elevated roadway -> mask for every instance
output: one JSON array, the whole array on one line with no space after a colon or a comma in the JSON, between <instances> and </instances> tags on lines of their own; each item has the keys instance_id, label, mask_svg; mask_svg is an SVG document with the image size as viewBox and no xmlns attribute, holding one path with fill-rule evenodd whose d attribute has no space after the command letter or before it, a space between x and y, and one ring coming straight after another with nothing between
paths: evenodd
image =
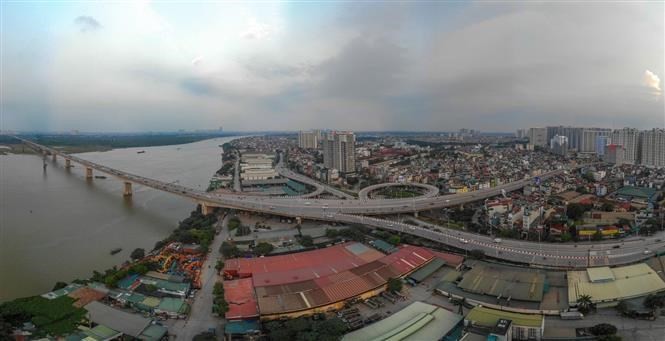
<instances>
[{"instance_id":1,"label":"elevated roadway","mask_svg":"<svg viewBox=\"0 0 665 341\"><path fill-rule=\"evenodd\" d=\"M358 194L359 199L364 200L370 200L369 194L370 192L384 188L393 187L417 187L425 190L424 194L417 196L423 198L429 198L437 196L439 193L438 187L432 185L420 183L401 183L398 182L394 183L384 183L367 186L359 191Z\"/></svg>"},{"instance_id":2,"label":"elevated roadway","mask_svg":"<svg viewBox=\"0 0 665 341\"><path fill-rule=\"evenodd\" d=\"M275 168L278 174L284 177L309 185L315 187L315 191L310 193L305 194L300 196L302 198L306 198L315 197L325 192L330 193L340 198L351 199L355 199L355 197L349 194L330 186L321 183L315 180L301 174L296 173L290 170L284 166L283 160L284 158L282 153L280 153L280 159Z\"/></svg>"},{"instance_id":3,"label":"elevated roadway","mask_svg":"<svg viewBox=\"0 0 665 341\"><path fill-rule=\"evenodd\" d=\"M466 251L481 250L489 256L510 261L546 267L583 268L590 266L600 266L626 264L643 260L665 249L665 243L656 236L619 243L599 244L564 244L538 243L515 240L504 240L498 243L491 237L433 226L420 226L368 216L373 215L404 213L446 207L451 207L500 195L502 190L509 191L516 190L533 181L529 179L524 179L490 189L441 197L381 200L330 200L297 198L268 198L234 194L215 194L189 188L173 183L168 183L117 170L45 147L26 140L22 141L37 150L58 155L82 165L127 181L193 199L202 205L205 211L212 207L224 207L291 217L365 225L412 235ZM561 174L565 170L556 170L539 175L542 180Z\"/></svg>"}]
</instances>

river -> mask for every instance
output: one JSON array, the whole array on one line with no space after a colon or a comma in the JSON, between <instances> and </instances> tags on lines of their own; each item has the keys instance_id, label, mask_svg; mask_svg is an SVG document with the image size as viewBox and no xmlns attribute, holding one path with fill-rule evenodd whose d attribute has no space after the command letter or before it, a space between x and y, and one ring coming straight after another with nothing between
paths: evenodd
<instances>
[{"instance_id":1,"label":"river","mask_svg":"<svg viewBox=\"0 0 665 341\"><path fill-rule=\"evenodd\" d=\"M128 260L132 250L139 247L150 251L156 242L166 237L195 207L195 203L187 199L134 184L134 195L129 199L122 198L123 183L115 178L85 180L83 168L77 164L70 170L64 169L64 160L60 157L55 163L48 157L46 171L42 165L42 158L36 155L0 155L0 302L19 297L39 294L49 291L56 282L90 277L93 270L103 270ZM221 166L221 144L238 137L227 137L180 145L118 149L109 151L77 154L82 158L132 173L170 182L175 181L192 188L206 189L211 175ZM110 256L110 249L123 248L120 253Z\"/></svg>"}]
</instances>

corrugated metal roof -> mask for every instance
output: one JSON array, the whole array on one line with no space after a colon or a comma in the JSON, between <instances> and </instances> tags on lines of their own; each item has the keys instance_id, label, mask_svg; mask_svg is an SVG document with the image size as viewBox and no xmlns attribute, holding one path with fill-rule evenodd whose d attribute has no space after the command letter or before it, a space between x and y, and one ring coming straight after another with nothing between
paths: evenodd
<instances>
[{"instance_id":1,"label":"corrugated metal roof","mask_svg":"<svg viewBox=\"0 0 665 341\"><path fill-rule=\"evenodd\" d=\"M586 270L589 278L591 282L611 281L615 280L614 274L609 267L597 267L595 268L587 268Z\"/></svg>"},{"instance_id":2,"label":"corrugated metal roof","mask_svg":"<svg viewBox=\"0 0 665 341\"><path fill-rule=\"evenodd\" d=\"M465 320L472 321L480 325L490 327L495 327L499 319L504 319L511 320L514 325L528 327L539 328L543 326L544 319L543 315L531 314L524 314L497 310L484 307L475 307L469 312L465 318Z\"/></svg>"},{"instance_id":3,"label":"corrugated metal roof","mask_svg":"<svg viewBox=\"0 0 665 341\"><path fill-rule=\"evenodd\" d=\"M431 275L436 271L445 265L447 263L442 259L438 258L434 258L433 260L421 268L410 275L408 277L418 283L422 281Z\"/></svg>"},{"instance_id":4,"label":"corrugated metal roof","mask_svg":"<svg viewBox=\"0 0 665 341\"><path fill-rule=\"evenodd\" d=\"M610 268L614 275L615 280L603 282L591 282L587 271L571 271L567 272L568 284L568 297L570 304L575 305L579 297L583 295L590 295L593 302L599 303L606 302L611 302L638 297L665 290L665 283L658 274L645 263L615 268Z\"/></svg>"},{"instance_id":5,"label":"corrugated metal roof","mask_svg":"<svg viewBox=\"0 0 665 341\"><path fill-rule=\"evenodd\" d=\"M448 334L452 330L462 321L462 316L433 305L417 301L411 304L400 311L396 312L384 319L345 335L342 340L346 341L363 340L437 340Z\"/></svg>"}]
</instances>

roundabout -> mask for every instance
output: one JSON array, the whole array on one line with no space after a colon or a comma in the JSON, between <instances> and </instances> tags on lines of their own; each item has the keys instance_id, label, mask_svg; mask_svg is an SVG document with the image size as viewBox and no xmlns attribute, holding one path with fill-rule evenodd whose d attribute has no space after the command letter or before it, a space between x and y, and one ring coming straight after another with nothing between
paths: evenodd
<instances>
[{"instance_id":1,"label":"roundabout","mask_svg":"<svg viewBox=\"0 0 665 341\"><path fill-rule=\"evenodd\" d=\"M383 196L389 196L381 199L394 199L417 198L427 198L436 197L439 193L438 187L432 185L420 183L383 183L369 186L362 189L357 193L360 200L373 200L372 193L379 191L386 194Z\"/></svg>"}]
</instances>

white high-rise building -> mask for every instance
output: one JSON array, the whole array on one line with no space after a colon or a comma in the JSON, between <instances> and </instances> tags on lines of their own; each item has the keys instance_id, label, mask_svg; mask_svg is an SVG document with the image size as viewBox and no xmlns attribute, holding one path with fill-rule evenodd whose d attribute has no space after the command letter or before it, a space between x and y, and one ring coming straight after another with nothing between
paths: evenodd
<instances>
[{"instance_id":1,"label":"white high-rise building","mask_svg":"<svg viewBox=\"0 0 665 341\"><path fill-rule=\"evenodd\" d=\"M597 153L597 138L600 137L609 136L611 132L611 129L600 128L582 128L582 137L580 142L580 146L577 148L579 152L586 153Z\"/></svg>"},{"instance_id":2,"label":"white high-rise building","mask_svg":"<svg viewBox=\"0 0 665 341\"><path fill-rule=\"evenodd\" d=\"M555 153L563 156L567 155L569 146L568 137L560 135L555 135L550 141L550 146L551 150Z\"/></svg>"},{"instance_id":3,"label":"white high-rise building","mask_svg":"<svg viewBox=\"0 0 665 341\"><path fill-rule=\"evenodd\" d=\"M665 167L665 129L654 129L642 132L642 139L641 162L643 165L657 167Z\"/></svg>"},{"instance_id":4,"label":"white high-rise building","mask_svg":"<svg viewBox=\"0 0 665 341\"><path fill-rule=\"evenodd\" d=\"M355 172L355 136L353 132L328 132L323 139L324 165L330 169L336 169L341 173L346 174Z\"/></svg>"},{"instance_id":5,"label":"white high-rise building","mask_svg":"<svg viewBox=\"0 0 665 341\"><path fill-rule=\"evenodd\" d=\"M625 149L624 156L624 162L628 164L638 164L640 161L641 145L641 141L640 137L641 133L637 129L629 128L625 128L618 130L614 130L611 135L611 139L613 144L621 145Z\"/></svg>"},{"instance_id":6,"label":"white high-rise building","mask_svg":"<svg viewBox=\"0 0 665 341\"><path fill-rule=\"evenodd\" d=\"M318 135L317 131L299 131L298 138L298 147L305 149L317 149L319 144Z\"/></svg>"},{"instance_id":7,"label":"white high-rise building","mask_svg":"<svg viewBox=\"0 0 665 341\"><path fill-rule=\"evenodd\" d=\"M545 147L548 145L547 134L547 128L541 127L543 128L529 128L528 133L529 144L540 147Z\"/></svg>"}]
</instances>

